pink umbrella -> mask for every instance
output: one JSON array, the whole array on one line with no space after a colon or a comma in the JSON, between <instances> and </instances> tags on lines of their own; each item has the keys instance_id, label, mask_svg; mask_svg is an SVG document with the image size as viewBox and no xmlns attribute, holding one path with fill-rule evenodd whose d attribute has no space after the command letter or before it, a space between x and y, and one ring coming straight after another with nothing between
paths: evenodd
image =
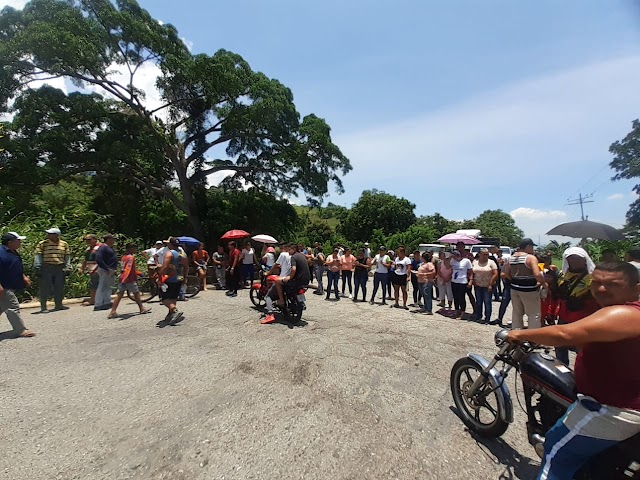
<instances>
[{"instance_id":1,"label":"pink umbrella","mask_svg":"<svg viewBox=\"0 0 640 480\"><path fill-rule=\"evenodd\" d=\"M451 233L444 236L438 239L438 242L443 243L455 244L462 241L465 245L472 245L482 243L474 237L472 237L462 234L455 233Z\"/></svg>"}]
</instances>

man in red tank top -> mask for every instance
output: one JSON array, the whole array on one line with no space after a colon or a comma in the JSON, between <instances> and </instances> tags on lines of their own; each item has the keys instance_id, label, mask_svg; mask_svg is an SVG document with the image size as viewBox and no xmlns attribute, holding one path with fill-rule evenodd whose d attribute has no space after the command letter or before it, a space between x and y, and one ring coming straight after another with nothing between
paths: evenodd
<instances>
[{"instance_id":1,"label":"man in red tank top","mask_svg":"<svg viewBox=\"0 0 640 480\"><path fill-rule=\"evenodd\" d=\"M566 325L549 326L540 329L511 331L507 339L512 342L530 341L549 346L565 346L574 345L580 347L575 366L575 377L578 400L548 433L545 441L544 456L538 479L547 480L571 479L578 470L592 457L620 442L640 433L640 333L640 274L634 266L622 261L599 264L593 272L591 290L593 297L603 308L588 317Z\"/></svg>"}]
</instances>

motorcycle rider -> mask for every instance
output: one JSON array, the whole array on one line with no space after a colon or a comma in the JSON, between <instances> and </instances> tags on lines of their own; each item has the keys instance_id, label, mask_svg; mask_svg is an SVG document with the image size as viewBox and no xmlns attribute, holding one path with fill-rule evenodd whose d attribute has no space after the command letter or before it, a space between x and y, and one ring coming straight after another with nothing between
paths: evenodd
<instances>
[{"instance_id":1,"label":"motorcycle rider","mask_svg":"<svg viewBox=\"0 0 640 480\"><path fill-rule=\"evenodd\" d=\"M528 341L550 346L577 346L581 349L575 362L575 379L578 399L547 434L544 447L544 455L538 479L547 480L571 479L577 471L593 457L614 445L640 433L640 335L640 275L635 266L622 262L600 263L592 273L591 292L595 299L603 308L587 317L572 323L527 330L512 330L506 339L513 343Z\"/></svg>"},{"instance_id":2,"label":"motorcycle rider","mask_svg":"<svg viewBox=\"0 0 640 480\"><path fill-rule=\"evenodd\" d=\"M287 274L278 278L270 289L265 298L268 312L272 311L272 303L274 298L278 298L278 305L283 307L285 304L283 289L284 287L297 289L308 284L310 280L310 273L306 256L299 252L295 243L290 243L287 247L290 258L290 269ZM273 313L269 313L261 323L265 324L274 322L275 320Z\"/></svg>"}]
</instances>

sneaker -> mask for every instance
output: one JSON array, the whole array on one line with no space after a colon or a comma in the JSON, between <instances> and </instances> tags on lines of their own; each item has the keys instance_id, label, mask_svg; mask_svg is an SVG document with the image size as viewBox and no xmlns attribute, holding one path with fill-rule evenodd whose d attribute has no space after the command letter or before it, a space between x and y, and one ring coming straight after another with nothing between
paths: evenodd
<instances>
[{"instance_id":1,"label":"sneaker","mask_svg":"<svg viewBox=\"0 0 640 480\"><path fill-rule=\"evenodd\" d=\"M276 318L274 314L273 313L269 313L264 319L260 321L260 324L270 324L276 321Z\"/></svg>"},{"instance_id":2,"label":"sneaker","mask_svg":"<svg viewBox=\"0 0 640 480\"><path fill-rule=\"evenodd\" d=\"M57 311L68 310L70 307L62 305L58 306L56 306L53 310L53 311Z\"/></svg>"},{"instance_id":3,"label":"sneaker","mask_svg":"<svg viewBox=\"0 0 640 480\"><path fill-rule=\"evenodd\" d=\"M370 300L369 303L371 305L375 304L374 303L374 300Z\"/></svg>"},{"instance_id":4,"label":"sneaker","mask_svg":"<svg viewBox=\"0 0 640 480\"><path fill-rule=\"evenodd\" d=\"M174 325L181 321L181 320L184 315L182 312L176 311L178 312L173 313L169 321L169 325Z\"/></svg>"},{"instance_id":5,"label":"sneaker","mask_svg":"<svg viewBox=\"0 0 640 480\"><path fill-rule=\"evenodd\" d=\"M348 298L350 299L354 299L353 298L352 294L349 294Z\"/></svg>"},{"instance_id":6,"label":"sneaker","mask_svg":"<svg viewBox=\"0 0 640 480\"><path fill-rule=\"evenodd\" d=\"M238 293L237 295L237 291L236 293L235 291L228 296L230 297L237 297Z\"/></svg>"},{"instance_id":7,"label":"sneaker","mask_svg":"<svg viewBox=\"0 0 640 480\"><path fill-rule=\"evenodd\" d=\"M428 311L424 313L427 315L433 315L435 314L431 311Z\"/></svg>"}]
</instances>

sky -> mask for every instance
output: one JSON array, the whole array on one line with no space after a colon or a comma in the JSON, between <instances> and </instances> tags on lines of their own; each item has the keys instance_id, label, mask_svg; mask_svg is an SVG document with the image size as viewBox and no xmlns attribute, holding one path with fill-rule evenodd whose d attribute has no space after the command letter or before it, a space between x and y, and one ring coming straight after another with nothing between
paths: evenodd
<instances>
[{"instance_id":1,"label":"sky","mask_svg":"<svg viewBox=\"0 0 640 480\"><path fill-rule=\"evenodd\" d=\"M365 189L373 188L406 198L416 204L416 215L439 213L454 220L473 218L486 209L501 209L511 214L527 236L547 242L546 231L560 223L580 219L580 206L567 204L580 193L593 195L584 207L589 219L623 227L627 207L635 198L632 181L611 181L609 144L626 136L640 111L640 97L635 95L640 79L640 8L635 0L540 0L533 2L459 0L443 2L439 0L385 2L366 0L303 2L292 0L237 0L229 3L200 0L171 0L140 0L141 5L162 22L174 24L193 53L212 53L221 48L241 54L253 67L291 87L300 114L313 113L328 120L334 141L350 160L354 169L343 179L346 192L339 196L332 188L326 200L350 207ZM143 84L153 85L154 70L144 72ZM0 1L0 5L20 7L26 2L19 0Z\"/></svg>"}]
</instances>

